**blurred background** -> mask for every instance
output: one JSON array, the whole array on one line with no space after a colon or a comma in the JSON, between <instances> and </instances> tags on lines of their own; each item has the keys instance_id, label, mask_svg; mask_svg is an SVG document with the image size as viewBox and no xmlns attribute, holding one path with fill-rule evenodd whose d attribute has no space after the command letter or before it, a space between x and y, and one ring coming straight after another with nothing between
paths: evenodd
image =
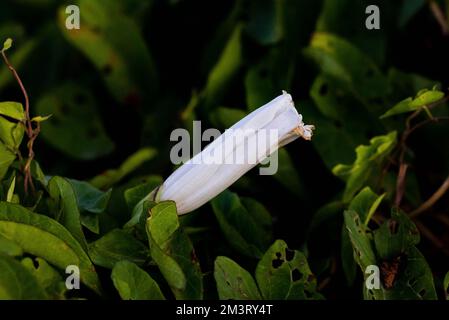
<instances>
[{"instance_id":1,"label":"blurred background","mask_svg":"<svg viewBox=\"0 0 449 320\"><path fill-rule=\"evenodd\" d=\"M341 214L315 219L320 208L340 198L346 183L331 172L337 164L351 164L355 159L355 148L361 144L369 144L370 138L404 128L405 118L402 114L382 121L379 117L401 100L414 95L421 89L437 85L444 93L449 84L448 2L419 0L387 1L342 0L247 0L225 1L187 0L93 0L67 1L45 0L2 0L0 4L0 39L13 38L14 46L7 54L21 76L30 96L32 115L53 115L43 126L35 146L36 158L46 175L58 175L81 180L88 180L110 168L116 168L142 147L152 147L158 155L144 162L115 189L116 197L130 184L156 176L166 178L175 169L169 160L170 148L175 144L169 141L171 130L181 127L191 129L192 120L202 120L203 129L212 127L223 130L252 110L271 100L285 90L292 94L297 108L307 122L317 127L313 142L296 141L280 152L280 171L274 176L259 176L257 169L240 179L231 189L240 195L254 197L266 207L273 217L273 238L283 238L290 246L307 252L312 269L319 275L331 273L340 255ZM439 123L424 128L409 139L412 187L403 204L403 210L411 210L434 192L449 173L448 125ZM194 233L198 254L206 271L218 253L232 256L221 236L210 206L206 206L186 218L186 224L207 230ZM434 239L424 237L421 248L438 278L447 273L449 241L448 225L428 214L423 220ZM0 97L2 101L22 101L22 94L9 71L4 65L0 67ZM340 269L330 285L323 287L329 298L336 297L343 292L348 297L359 297L359 290L350 289ZM79 4L81 11L81 29L67 31L65 7L70 4ZM380 30L367 30L365 8L373 4L380 8ZM108 229L127 221L118 212L122 209L119 198L109 210L112 222L101 227ZM433 210L433 214L447 213L448 199L446 195ZM395 184L394 180L374 189L381 194ZM449 113L444 104L435 113ZM393 199L394 193L389 193L386 198ZM394 162L391 171L397 173Z\"/></svg>"}]
</instances>

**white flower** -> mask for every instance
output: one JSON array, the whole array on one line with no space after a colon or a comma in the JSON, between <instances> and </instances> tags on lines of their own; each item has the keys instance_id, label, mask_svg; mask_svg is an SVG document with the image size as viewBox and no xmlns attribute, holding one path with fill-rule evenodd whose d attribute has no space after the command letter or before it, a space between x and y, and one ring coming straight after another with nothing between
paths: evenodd
<instances>
[{"instance_id":1,"label":"white flower","mask_svg":"<svg viewBox=\"0 0 449 320\"><path fill-rule=\"evenodd\" d=\"M137 223L145 200L153 200L157 201L171 200L175 201L177 209L179 215L188 213L196 209L215 197L231 185L249 170L262 161L279 148L291 142L301 136L307 140L311 139L314 126L304 124L294 105L291 95L284 91L281 95L251 113L235 124L211 143L203 150L176 170L173 174L169 176L161 186L148 195L134 208L133 217L126 225L130 226Z\"/></svg>"},{"instance_id":2,"label":"white flower","mask_svg":"<svg viewBox=\"0 0 449 320\"><path fill-rule=\"evenodd\" d=\"M296 139L300 136L307 140L311 140L313 126L303 124L302 115L298 113L294 105L291 95L283 91L283 94L277 97L268 103L254 111L238 122L199 153L180 167L171 175L165 181L155 196L157 201L170 200L175 201L179 215L193 211L215 197L232 184L248 171L280 147ZM271 130L277 132L276 139L268 139L261 142L255 137L262 132L267 136ZM237 161L238 158L242 158L242 154L252 158L251 154L247 155L249 150L256 153L256 161ZM210 163L205 160L218 154L222 161ZM227 149L232 143L233 147Z\"/></svg>"}]
</instances>

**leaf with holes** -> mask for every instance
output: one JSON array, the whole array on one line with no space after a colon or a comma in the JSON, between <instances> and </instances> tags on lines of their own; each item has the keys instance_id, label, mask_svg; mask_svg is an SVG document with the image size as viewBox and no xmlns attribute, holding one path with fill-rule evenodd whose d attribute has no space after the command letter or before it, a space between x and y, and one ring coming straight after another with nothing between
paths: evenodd
<instances>
[{"instance_id":1,"label":"leaf with holes","mask_svg":"<svg viewBox=\"0 0 449 320\"><path fill-rule=\"evenodd\" d=\"M220 256L216 258L214 266L214 276L217 286L219 299L226 300L230 299L235 300L261 300L261 296L254 280L250 273L241 267L236 262L226 257Z\"/></svg>"},{"instance_id":2,"label":"leaf with holes","mask_svg":"<svg viewBox=\"0 0 449 320\"><path fill-rule=\"evenodd\" d=\"M77 265L80 269L80 280L88 287L98 293L100 292L100 284L95 269L86 253L80 243L73 237L71 233L60 224L49 217L32 212L19 205L4 202L0 202L0 235L9 240L14 242L21 247L24 252L40 257L44 259L54 266L64 271L68 265Z\"/></svg>"},{"instance_id":3,"label":"leaf with holes","mask_svg":"<svg viewBox=\"0 0 449 320\"><path fill-rule=\"evenodd\" d=\"M46 299L47 297L43 289L31 272L17 261L10 257L0 255L0 300L37 300Z\"/></svg>"},{"instance_id":4,"label":"leaf with holes","mask_svg":"<svg viewBox=\"0 0 449 320\"><path fill-rule=\"evenodd\" d=\"M65 292L68 290L61 274L45 261L44 259L37 257L34 260L28 257L22 260L21 262L34 276L40 285L51 299L65 299Z\"/></svg>"},{"instance_id":5,"label":"leaf with holes","mask_svg":"<svg viewBox=\"0 0 449 320\"><path fill-rule=\"evenodd\" d=\"M306 257L300 251L290 250L285 242L281 240L277 240L268 250L259 262L256 269L256 280L264 299L271 300L309 300L322 299L322 297L317 291L317 281L310 269Z\"/></svg>"},{"instance_id":6,"label":"leaf with holes","mask_svg":"<svg viewBox=\"0 0 449 320\"><path fill-rule=\"evenodd\" d=\"M111 276L115 287L123 300L165 300L165 299L156 281L152 279L150 275L133 263L128 261L121 261L116 263L112 271Z\"/></svg>"},{"instance_id":7,"label":"leaf with holes","mask_svg":"<svg viewBox=\"0 0 449 320\"><path fill-rule=\"evenodd\" d=\"M399 211L392 210L390 219L383 223L378 229L374 230L374 241L376 250L379 257L384 260L390 260L403 254L411 247L419 243L420 239L420 234L415 224L403 213Z\"/></svg>"},{"instance_id":8,"label":"leaf with holes","mask_svg":"<svg viewBox=\"0 0 449 320\"><path fill-rule=\"evenodd\" d=\"M353 164L347 165L339 164L333 168L333 173L338 176L344 178L346 181L346 185L343 196L343 201L348 202L365 184L366 186L371 179L375 179L379 176L382 164L391 152L395 146L397 141L397 133L394 131L386 135L374 137L370 141L370 145L361 145L356 148L356 159Z\"/></svg>"},{"instance_id":9,"label":"leaf with holes","mask_svg":"<svg viewBox=\"0 0 449 320\"><path fill-rule=\"evenodd\" d=\"M380 290L373 290L373 292L365 292L365 299L390 300L436 300L437 297L433 280L432 272L424 257L416 247L412 246L401 256L389 261L383 261L380 265L380 269L382 282L382 286Z\"/></svg>"},{"instance_id":10,"label":"leaf with holes","mask_svg":"<svg viewBox=\"0 0 449 320\"><path fill-rule=\"evenodd\" d=\"M88 160L94 159L110 153L114 148L114 144L107 135L97 112L94 99L90 92L81 86L69 83L59 87L54 88L51 92L45 95L37 102L36 109L39 114L52 114L52 117L46 121L42 127L41 132L43 139L56 149L75 159Z\"/></svg>"},{"instance_id":11,"label":"leaf with holes","mask_svg":"<svg viewBox=\"0 0 449 320\"><path fill-rule=\"evenodd\" d=\"M147 221L147 233L149 241L151 255L154 261L158 266L162 274L168 283L172 291L177 299L201 299L203 296L203 277L200 268L199 262L196 256L192 243L182 228L180 227L175 203L172 201L165 201L158 204L151 209L150 217Z\"/></svg>"},{"instance_id":12,"label":"leaf with holes","mask_svg":"<svg viewBox=\"0 0 449 320\"><path fill-rule=\"evenodd\" d=\"M6 238L0 234L0 255L6 255L8 256L15 257L23 255L23 251L22 248L13 241Z\"/></svg>"},{"instance_id":13,"label":"leaf with holes","mask_svg":"<svg viewBox=\"0 0 449 320\"><path fill-rule=\"evenodd\" d=\"M385 194L379 196L372 191L369 187L365 187L353 198L349 206L349 210L356 212L365 226L367 226L372 216L375 212L380 204L385 195ZM341 248L342 264L345 275L349 283L351 283L355 280L356 272L356 265L352 255L354 255L347 228L343 227L342 230L342 241Z\"/></svg>"},{"instance_id":14,"label":"leaf with holes","mask_svg":"<svg viewBox=\"0 0 449 320\"><path fill-rule=\"evenodd\" d=\"M141 266L149 259L149 251L147 247L128 232L118 229L114 229L96 241L89 244L89 255L95 264L107 268L112 269L116 263L122 260L127 260Z\"/></svg>"},{"instance_id":15,"label":"leaf with holes","mask_svg":"<svg viewBox=\"0 0 449 320\"><path fill-rule=\"evenodd\" d=\"M344 211L344 217L345 225L347 230L353 247L354 253L354 257L363 272L365 272L366 268L371 265L376 265L377 260L374 252L372 246L372 241L369 229L364 225L359 216L356 212L351 210Z\"/></svg>"}]
</instances>

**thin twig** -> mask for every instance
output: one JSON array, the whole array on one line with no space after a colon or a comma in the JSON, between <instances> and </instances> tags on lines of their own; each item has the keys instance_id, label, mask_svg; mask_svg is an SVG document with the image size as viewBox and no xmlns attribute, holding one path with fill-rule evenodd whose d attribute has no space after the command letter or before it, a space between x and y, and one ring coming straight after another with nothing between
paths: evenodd
<instances>
[{"instance_id":1,"label":"thin twig","mask_svg":"<svg viewBox=\"0 0 449 320\"><path fill-rule=\"evenodd\" d=\"M21 89L25 102L25 130L29 140L27 145L28 149L28 157L25 166L23 167L24 177L24 190L27 195L28 193L28 186L31 187L33 192L35 191L31 171L31 164L33 160L35 155L33 149L34 142L36 139L40 131L40 126L38 122L35 130L33 130L32 123L30 116L30 110L29 97L24 85L20 77L15 69L11 64L5 53L5 51L1 51L1 54L6 65L11 72L18 83ZM22 162L22 158L19 151L19 161Z\"/></svg>"},{"instance_id":2,"label":"thin twig","mask_svg":"<svg viewBox=\"0 0 449 320\"><path fill-rule=\"evenodd\" d=\"M436 20L440 26L443 35L448 35L449 33L449 26L444 13L438 4L435 0L429 0L429 7Z\"/></svg>"},{"instance_id":3,"label":"thin twig","mask_svg":"<svg viewBox=\"0 0 449 320\"><path fill-rule=\"evenodd\" d=\"M32 128L30 119L29 114L29 97L27 92L20 77L15 69L10 63L4 51L1 51L2 56L8 68L12 73L19 85L23 94L25 101L25 119L27 123L26 130L27 128L27 133L28 137L32 137Z\"/></svg>"},{"instance_id":4,"label":"thin twig","mask_svg":"<svg viewBox=\"0 0 449 320\"><path fill-rule=\"evenodd\" d=\"M444 254L449 255L449 251L441 240L431 232L431 230L427 228L424 224L419 221L415 221L415 223L419 230L422 235L430 241L433 245L444 253Z\"/></svg>"},{"instance_id":5,"label":"thin twig","mask_svg":"<svg viewBox=\"0 0 449 320\"><path fill-rule=\"evenodd\" d=\"M444 181L443 183L433 195L416 209L409 213L410 217L415 218L420 214L433 206L449 189L449 175Z\"/></svg>"}]
</instances>

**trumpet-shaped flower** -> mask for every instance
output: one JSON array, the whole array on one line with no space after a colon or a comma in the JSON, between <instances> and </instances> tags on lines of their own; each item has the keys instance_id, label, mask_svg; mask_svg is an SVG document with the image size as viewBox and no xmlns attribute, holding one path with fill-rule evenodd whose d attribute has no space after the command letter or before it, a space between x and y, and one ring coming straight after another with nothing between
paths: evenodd
<instances>
[{"instance_id":1,"label":"trumpet-shaped flower","mask_svg":"<svg viewBox=\"0 0 449 320\"><path fill-rule=\"evenodd\" d=\"M262 161L279 148L293 141L299 137L310 140L314 126L303 124L302 115L298 113L294 105L291 95L283 91L283 94L257 109L239 121L212 142L201 152L196 155L180 167L164 181L162 185L148 195L140 204L140 209L135 208L132 219L127 225L131 225L137 222L137 216L144 200L153 200L157 201L170 200L175 201L177 209L179 215L188 213L198 208L216 196L227 188L253 167Z\"/></svg>"},{"instance_id":2,"label":"trumpet-shaped flower","mask_svg":"<svg viewBox=\"0 0 449 320\"><path fill-rule=\"evenodd\" d=\"M158 201L169 200L175 201L179 215L185 214L198 208L216 196L227 188L253 167L279 148L296 139L300 136L307 140L311 140L313 126L304 124L294 105L291 95L285 92L263 106L257 109L231 127L199 153L180 167L170 176L165 181L154 196Z\"/></svg>"}]
</instances>

